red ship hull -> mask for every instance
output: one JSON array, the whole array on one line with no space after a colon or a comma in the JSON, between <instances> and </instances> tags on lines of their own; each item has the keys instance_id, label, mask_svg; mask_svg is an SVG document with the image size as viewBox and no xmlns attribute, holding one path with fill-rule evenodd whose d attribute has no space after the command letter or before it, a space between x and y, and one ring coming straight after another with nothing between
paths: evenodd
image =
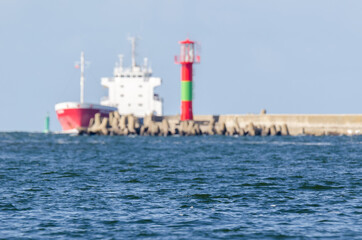
<instances>
[{"instance_id":1,"label":"red ship hull","mask_svg":"<svg viewBox=\"0 0 362 240\"><path fill-rule=\"evenodd\" d=\"M62 127L62 130L66 132L76 131L79 127L88 127L90 119L94 117L96 113L100 113L102 117L108 117L109 113L113 111L117 111L116 108L95 104L82 103L70 102L66 102L64 103L60 103L55 106L56 113L59 121Z\"/></svg>"}]
</instances>

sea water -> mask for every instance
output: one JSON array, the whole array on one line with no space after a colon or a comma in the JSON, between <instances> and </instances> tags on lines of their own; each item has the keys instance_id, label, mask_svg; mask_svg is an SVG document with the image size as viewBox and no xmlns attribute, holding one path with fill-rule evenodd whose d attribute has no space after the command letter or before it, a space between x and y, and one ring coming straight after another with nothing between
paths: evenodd
<instances>
[{"instance_id":1,"label":"sea water","mask_svg":"<svg viewBox=\"0 0 362 240\"><path fill-rule=\"evenodd\" d=\"M362 233L362 136L307 137L227 137L223 136L173 137L75 136L33 133L0 133L0 239L216 239L361 239Z\"/></svg>"}]
</instances>

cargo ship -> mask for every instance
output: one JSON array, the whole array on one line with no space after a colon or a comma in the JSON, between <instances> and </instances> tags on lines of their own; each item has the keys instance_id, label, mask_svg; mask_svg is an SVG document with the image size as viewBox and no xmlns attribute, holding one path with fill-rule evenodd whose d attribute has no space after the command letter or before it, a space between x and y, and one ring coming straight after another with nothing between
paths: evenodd
<instances>
[{"instance_id":1,"label":"cargo ship","mask_svg":"<svg viewBox=\"0 0 362 240\"><path fill-rule=\"evenodd\" d=\"M80 102L64 102L56 104L55 108L58 119L62 127L63 132L77 132L80 127L88 127L90 119L93 118L96 113L100 113L101 117L107 117L111 111L118 111L120 115L126 115L131 114L141 119L146 116L151 114L157 116L162 116L163 112L163 100L159 95L155 93L154 89L162 84L162 79L157 77L152 77L152 70L148 63L148 59L145 57L143 65L138 65L136 61L136 37L130 37L132 49L131 67L123 67L123 55L119 55L119 63L116 63L113 73L113 77L105 77L101 79L101 85L108 89L108 96L102 98L100 104L84 103L84 52L81 53L80 70L81 70L80 85Z\"/></svg>"},{"instance_id":2,"label":"cargo ship","mask_svg":"<svg viewBox=\"0 0 362 240\"><path fill-rule=\"evenodd\" d=\"M88 127L91 118L93 118L96 113L100 113L102 118L108 116L111 111L117 111L117 108L98 104L88 103L84 103L84 52L81 53L80 66L81 75L80 80L80 102L65 102L59 103L55 105L55 109L57 116L62 128L63 132L68 133L77 132L81 128Z\"/></svg>"}]
</instances>

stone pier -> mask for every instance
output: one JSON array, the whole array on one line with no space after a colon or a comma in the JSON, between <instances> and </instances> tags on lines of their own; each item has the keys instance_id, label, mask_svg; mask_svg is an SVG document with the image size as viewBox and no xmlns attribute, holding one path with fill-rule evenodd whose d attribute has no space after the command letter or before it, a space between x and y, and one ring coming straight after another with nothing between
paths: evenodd
<instances>
[{"instance_id":1,"label":"stone pier","mask_svg":"<svg viewBox=\"0 0 362 240\"><path fill-rule=\"evenodd\" d=\"M317 114L267 114L264 110L259 114L231 115L195 115L193 121L186 121L180 122L180 115L170 116L147 116L143 119L139 119L131 115L125 115L121 116L117 113L110 113L108 118L101 118L98 113L91 121L88 128L84 129L78 129L80 134L118 135L133 135L166 136L178 134L182 136L205 135L226 135L231 136L235 135L246 136L273 136L278 135L285 136L290 135L294 136L301 135L312 135L316 136L331 135L362 135L362 114L321 115Z\"/></svg>"}]
</instances>

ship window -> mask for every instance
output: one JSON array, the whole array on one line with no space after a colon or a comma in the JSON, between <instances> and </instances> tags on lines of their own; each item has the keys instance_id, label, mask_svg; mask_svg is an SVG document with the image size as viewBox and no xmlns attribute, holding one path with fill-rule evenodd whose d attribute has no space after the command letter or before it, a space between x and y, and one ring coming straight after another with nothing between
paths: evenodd
<instances>
[{"instance_id":1,"label":"ship window","mask_svg":"<svg viewBox=\"0 0 362 240\"><path fill-rule=\"evenodd\" d=\"M124 94L119 95L122 97L124 97Z\"/></svg>"},{"instance_id":2,"label":"ship window","mask_svg":"<svg viewBox=\"0 0 362 240\"><path fill-rule=\"evenodd\" d=\"M139 78L143 77L141 76L143 75L138 75Z\"/></svg>"},{"instance_id":3,"label":"ship window","mask_svg":"<svg viewBox=\"0 0 362 240\"><path fill-rule=\"evenodd\" d=\"M123 86L125 85L120 85L121 88L125 87Z\"/></svg>"},{"instance_id":4,"label":"ship window","mask_svg":"<svg viewBox=\"0 0 362 240\"><path fill-rule=\"evenodd\" d=\"M121 75L121 77L124 77L126 75Z\"/></svg>"},{"instance_id":5,"label":"ship window","mask_svg":"<svg viewBox=\"0 0 362 240\"><path fill-rule=\"evenodd\" d=\"M142 88L142 85L139 85L139 88Z\"/></svg>"},{"instance_id":6,"label":"ship window","mask_svg":"<svg viewBox=\"0 0 362 240\"><path fill-rule=\"evenodd\" d=\"M138 106L141 107L144 105L141 103L139 103Z\"/></svg>"},{"instance_id":7,"label":"ship window","mask_svg":"<svg viewBox=\"0 0 362 240\"><path fill-rule=\"evenodd\" d=\"M130 77L130 75L127 75L127 77Z\"/></svg>"},{"instance_id":8,"label":"ship window","mask_svg":"<svg viewBox=\"0 0 362 240\"><path fill-rule=\"evenodd\" d=\"M129 102L128 106L130 107L131 105Z\"/></svg>"},{"instance_id":9,"label":"ship window","mask_svg":"<svg viewBox=\"0 0 362 240\"><path fill-rule=\"evenodd\" d=\"M139 97L143 97L143 95L141 94L138 95Z\"/></svg>"}]
</instances>

